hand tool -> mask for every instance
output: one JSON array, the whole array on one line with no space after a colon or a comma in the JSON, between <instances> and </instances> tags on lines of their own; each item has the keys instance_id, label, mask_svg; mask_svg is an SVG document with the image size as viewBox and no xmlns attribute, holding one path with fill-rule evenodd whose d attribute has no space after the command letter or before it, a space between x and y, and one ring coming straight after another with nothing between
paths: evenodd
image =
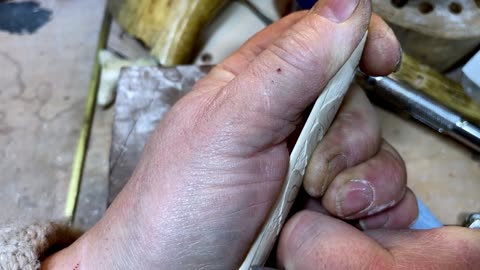
<instances>
[{"instance_id":1,"label":"hand tool","mask_svg":"<svg viewBox=\"0 0 480 270\"><path fill-rule=\"evenodd\" d=\"M478 51L465 65L462 69L462 84L464 88L466 93L480 104L480 51Z\"/></svg>"},{"instance_id":2,"label":"hand tool","mask_svg":"<svg viewBox=\"0 0 480 270\"><path fill-rule=\"evenodd\" d=\"M377 77L369 76L361 72L357 72L356 77L356 81L365 89L373 94L377 98L402 111L406 112L419 121L443 134L447 135L476 151L480 153L480 128L464 119L456 113L412 88L389 77Z\"/></svg>"},{"instance_id":3,"label":"hand tool","mask_svg":"<svg viewBox=\"0 0 480 270\"><path fill-rule=\"evenodd\" d=\"M465 89L460 83L445 76L431 67L422 63L405 53L402 53L402 58L399 70L389 75L390 78L410 86L419 92L457 113L472 123L480 125L480 103L478 103L466 93Z\"/></svg>"},{"instance_id":4,"label":"hand tool","mask_svg":"<svg viewBox=\"0 0 480 270\"><path fill-rule=\"evenodd\" d=\"M465 223L465 227L473 229L480 229L480 213L473 213L468 216Z\"/></svg>"}]
</instances>

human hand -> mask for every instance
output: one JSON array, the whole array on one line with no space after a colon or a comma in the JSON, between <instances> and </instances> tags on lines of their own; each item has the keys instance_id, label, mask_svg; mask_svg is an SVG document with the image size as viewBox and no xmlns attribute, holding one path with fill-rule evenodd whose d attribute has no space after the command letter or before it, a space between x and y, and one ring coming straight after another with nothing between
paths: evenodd
<instances>
[{"instance_id":1,"label":"human hand","mask_svg":"<svg viewBox=\"0 0 480 270\"><path fill-rule=\"evenodd\" d=\"M380 269L385 270L396 269L477 269L480 262L480 231L472 229L451 226L428 230L389 230L383 229L360 231L348 224L339 220L314 211L305 210L296 214L293 218L288 221L281 234L277 255L281 268L291 270L300 269L304 270L339 269Z\"/></svg>"},{"instance_id":2,"label":"human hand","mask_svg":"<svg viewBox=\"0 0 480 270\"><path fill-rule=\"evenodd\" d=\"M369 35L361 63L362 70L372 75L384 75L393 71L400 59L399 45L390 29L376 16L371 17L370 0L323 0L309 12L299 12L282 19L259 33L195 85L193 91L179 101L161 122L145 148L142 158L131 179L98 224L70 247L47 260L47 265L66 258L64 266L88 269L231 269L239 266L276 199L287 169L289 156L287 142L300 127L304 112L350 55L368 28ZM305 187L310 194L317 197L323 194L322 204L332 215L348 219L360 219L364 227L372 228L379 227L395 228L408 226L417 215L414 195L406 188L404 165L397 153L387 144L382 141L375 112L361 90L354 89L346 98L336 120L315 153L307 172Z\"/></svg>"}]
</instances>

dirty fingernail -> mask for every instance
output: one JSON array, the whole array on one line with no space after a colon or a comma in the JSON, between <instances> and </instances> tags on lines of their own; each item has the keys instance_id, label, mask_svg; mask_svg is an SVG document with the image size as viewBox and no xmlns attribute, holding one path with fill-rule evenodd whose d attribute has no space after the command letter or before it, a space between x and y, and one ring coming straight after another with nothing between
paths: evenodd
<instances>
[{"instance_id":1,"label":"dirty fingernail","mask_svg":"<svg viewBox=\"0 0 480 270\"><path fill-rule=\"evenodd\" d=\"M388 213L383 213L370 217L366 218L368 219L360 220L359 223L360 227L364 230L373 229L383 228L387 223L389 219L389 213L387 212Z\"/></svg>"},{"instance_id":2,"label":"dirty fingernail","mask_svg":"<svg viewBox=\"0 0 480 270\"><path fill-rule=\"evenodd\" d=\"M351 180L342 186L336 196L336 211L338 216L348 218L369 208L373 202L374 198L374 191L370 183L366 180Z\"/></svg>"},{"instance_id":3,"label":"dirty fingernail","mask_svg":"<svg viewBox=\"0 0 480 270\"><path fill-rule=\"evenodd\" d=\"M326 18L331 21L336 23L340 23L348 19L352 15L358 4L359 0L319 0L312 9L312 12L314 12L321 16Z\"/></svg>"}]
</instances>

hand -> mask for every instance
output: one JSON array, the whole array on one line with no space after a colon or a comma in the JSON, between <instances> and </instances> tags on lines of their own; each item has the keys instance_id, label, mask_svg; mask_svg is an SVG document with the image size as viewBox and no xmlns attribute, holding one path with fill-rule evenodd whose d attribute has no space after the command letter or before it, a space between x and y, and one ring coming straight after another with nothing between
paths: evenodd
<instances>
[{"instance_id":1,"label":"hand","mask_svg":"<svg viewBox=\"0 0 480 270\"><path fill-rule=\"evenodd\" d=\"M370 0L322 0L309 12L299 12L282 19L259 33L195 85L194 90L178 102L161 122L145 148L142 158L131 179L108 210L102 220L73 245L49 258L44 267L53 269L57 265L74 268L78 264L80 269L233 269L240 265L276 199L288 166L288 142L299 128L304 112L350 55L368 27L369 36L361 63L362 70L372 75L385 75L394 70L400 59L400 48L391 30L376 16L371 17ZM306 190L315 197L322 195L321 203L332 215L347 219L360 219L365 228L387 227L392 228L405 227L413 221L417 213L414 196L406 187L404 165L397 153L386 143L382 141L375 112L361 90L355 89L348 96L335 122L325 139L317 148L305 181ZM313 205L319 201L311 199Z\"/></svg>"},{"instance_id":2,"label":"hand","mask_svg":"<svg viewBox=\"0 0 480 270\"><path fill-rule=\"evenodd\" d=\"M426 231L398 230L369 230L362 232L344 222L317 212L305 210L297 214L287 223L282 232L278 249L278 259L283 269L296 270L294 269L311 270L334 269L380 269L385 270L396 269L477 269L480 262L480 230L457 227L445 227Z\"/></svg>"}]
</instances>

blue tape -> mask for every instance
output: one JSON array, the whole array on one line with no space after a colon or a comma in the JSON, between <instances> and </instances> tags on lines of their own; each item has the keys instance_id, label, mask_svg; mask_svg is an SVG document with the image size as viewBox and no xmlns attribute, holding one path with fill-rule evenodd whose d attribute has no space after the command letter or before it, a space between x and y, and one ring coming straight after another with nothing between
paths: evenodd
<instances>
[{"instance_id":1,"label":"blue tape","mask_svg":"<svg viewBox=\"0 0 480 270\"><path fill-rule=\"evenodd\" d=\"M419 210L418 218L417 219L410 227L412 229L417 229L422 230L443 227L443 224L434 216L423 202L418 198L417 197L417 202Z\"/></svg>"}]
</instances>

